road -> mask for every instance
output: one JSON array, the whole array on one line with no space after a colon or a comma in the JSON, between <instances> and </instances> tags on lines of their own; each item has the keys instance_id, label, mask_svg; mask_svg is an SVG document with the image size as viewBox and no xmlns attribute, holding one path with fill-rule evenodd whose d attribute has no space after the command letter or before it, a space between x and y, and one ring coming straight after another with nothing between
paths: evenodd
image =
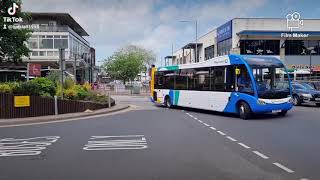
<instances>
[{"instance_id":1,"label":"road","mask_svg":"<svg viewBox=\"0 0 320 180\"><path fill-rule=\"evenodd\" d=\"M290 180L299 179L320 179L320 143L319 139L320 135L320 109L313 107L297 107L285 117L275 117L271 115L259 116L251 120L241 120L235 116L205 111L199 111L181 108L171 109L153 106L147 98L139 97L126 98L117 96L118 102L136 105L129 111L116 114L66 122L4 128L0 128L0 180L41 179L65 179L69 180L78 179L146 180L175 179L181 180L190 179L198 180L215 179L239 180L286 179Z\"/></svg>"}]
</instances>

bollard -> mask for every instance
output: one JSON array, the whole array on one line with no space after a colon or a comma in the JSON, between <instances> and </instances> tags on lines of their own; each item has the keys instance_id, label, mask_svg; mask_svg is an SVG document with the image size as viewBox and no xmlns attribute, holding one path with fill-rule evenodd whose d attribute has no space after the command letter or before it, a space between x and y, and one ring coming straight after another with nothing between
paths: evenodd
<instances>
[{"instance_id":1,"label":"bollard","mask_svg":"<svg viewBox=\"0 0 320 180\"><path fill-rule=\"evenodd\" d=\"M58 100L57 96L54 96L54 103L55 111L55 115L58 115Z\"/></svg>"},{"instance_id":2,"label":"bollard","mask_svg":"<svg viewBox=\"0 0 320 180\"><path fill-rule=\"evenodd\" d=\"M111 103L110 92L108 92L108 108L111 108Z\"/></svg>"}]
</instances>

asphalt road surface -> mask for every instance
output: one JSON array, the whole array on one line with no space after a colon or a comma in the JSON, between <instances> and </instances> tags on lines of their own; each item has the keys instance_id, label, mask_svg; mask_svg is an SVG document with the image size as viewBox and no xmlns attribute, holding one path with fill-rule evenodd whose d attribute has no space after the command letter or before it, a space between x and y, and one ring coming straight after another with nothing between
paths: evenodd
<instances>
[{"instance_id":1,"label":"asphalt road surface","mask_svg":"<svg viewBox=\"0 0 320 180\"><path fill-rule=\"evenodd\" d=\"M243 180L284 179L293 180L320 179L320 140L320 108L310 107L297 107L285 117L276 117L272 115L258 116L251 120L242 120L234 116L204 111L198 111L190 109L168 109L161 107L156 107L147 102L147 98L137 97L125 102L131 104L138 103L132 110L117 114L66 122L16 127L0 128L0 180L43 179L91 180L100 179L120 180L124 179L137 180L161 180L174 179L181 180L192 179L196 180L217 179Z\"/></svg>"}]
</instances>

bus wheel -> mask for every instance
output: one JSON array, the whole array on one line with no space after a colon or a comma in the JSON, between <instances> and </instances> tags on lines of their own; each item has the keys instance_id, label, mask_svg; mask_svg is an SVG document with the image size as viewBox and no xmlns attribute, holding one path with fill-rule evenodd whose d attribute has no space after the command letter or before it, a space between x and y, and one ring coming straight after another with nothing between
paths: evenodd
<instances>
[{"instance_id":1,"label":"bus wheel","mask_svg":"<svg viewBox=\"0 0 320 180\"><path fill-rule=\"evenodd\" d=\"M293 98L293 104L296 106L302 105L301 104L300 98L296 95L294 95Z\"/></svg>"},{"instance_id":2,"label":"bus wheel","mask_svg":"<svg viewBox=\"0 0 320 180\"><path fill-rule=\"evenodd\" d=\"M251 110L248 104L244 102L241 102L239 105L238 110L240 118L245 120L250 118L251 116Z\"/></svg>"},{"instance_id":3,"label":"bus wheel","mask_svg":"<svg viewBox=\"0 0 320 180\"><path fill-rule=\"evenodd\" d=\"M286 116L287 112L287 110L283 110L277 114L280 116Z\"/></svg>"},{"instance_id":4,"label":"bus wheel","mask_svg":"<svg viewBox=\"0 0 320 180\"><path fill-rule=\"evenodd\" d=\"M167 108L171 108L172 106L171 101L169 96L168 95L165 99L165 105Z\"/></svg>"}]
</instances>

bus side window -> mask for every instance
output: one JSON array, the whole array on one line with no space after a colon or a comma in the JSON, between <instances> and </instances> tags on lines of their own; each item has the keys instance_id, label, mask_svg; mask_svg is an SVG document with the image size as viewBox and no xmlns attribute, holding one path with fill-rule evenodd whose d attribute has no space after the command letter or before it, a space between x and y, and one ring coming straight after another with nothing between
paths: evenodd
<instances>
[{"instance_id":1,"label":"bus side window","mask_svg":"<svg viewBox=\"0 0 320 180\"><path fill-rule=\"evenodd\" d=\"M195 78L195 70L193 69L188 69L187 75L188 77L188 90L193 90L197 89L195 87L196 76Z\"/></svg>"},{"instance_id":2,"label":"bus side window","mask_svg":"<svg viewBox=\"0 0 320 180\"><path fill-rule=\"evenodd\" d=\"M195 72L195 86L196 90L205 91L211 90L210 89L210 76L209 72L210 68L197 68Z\"/></svg>"},{"instance_id":3,"label":"bus side window","mask_svg":"<svg viewBox=\"0 0 320 180\"><path fill-rule=\"evenodd\" d=\"M165 71L164 73L163 80L164 78L163 89L174 89L175 79L175 73L176 75L175 71Z\"/></svg>"},{"instance_id":4,"label":"bus side window","mask_svg":"<svg viewBox=\"0 0 320 180\"><path fill-rule=\"evenodd\" d=\"M211 85L211 90L216 91L225 91L225 67L223 66L218 66L213 68L213 75L212 79L213 83Z\"/></svg>"},{"instance_id":5,"label":"bus side window","mask_svg":"<svg viewBox=\"0 0 320 180\"><path fill-rule=\"evenodd\" d=\"M227 66L226 71L226 91L234 91L235 87L235 73L234 66Z\"/></svg>"},{"instance_id":6,"label":"bus side window","mask_svg":"<svg viewBox=\"0 0 320 180\"><path fill-rule=\"evenodd\" d=\"M187 90L188 88L188 82L187 71L183 69L179 71L177 76L176 77L175 89L180 90Z\"/></svg>"}]
</instances>

